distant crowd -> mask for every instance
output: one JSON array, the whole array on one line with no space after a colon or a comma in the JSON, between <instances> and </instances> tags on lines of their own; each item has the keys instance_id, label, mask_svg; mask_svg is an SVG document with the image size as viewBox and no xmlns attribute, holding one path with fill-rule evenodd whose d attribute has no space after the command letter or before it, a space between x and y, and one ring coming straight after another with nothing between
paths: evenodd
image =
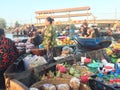
<instances>
[{"instance_id":1,"label":"distant crowd","mask_svg":"<svg viewBox=\"0 0 120 90\"><path fill-rule=\"evenodd\" d=\"M101 36L101 34L106 35L106 36L114 33L120 33L120 31L118 27L117 29L113 30L109 27L107 29L101 28L96 27L98 26L92 25L90 28L86 20L84 20L84 21L78 30L74 30L73 27L72 29L70 25L66 25L66 26L65 28L61 30L57 30L57 28L55 31L57 36L68 36L72 37L77 36L86 38L90 38L97 37ZM12 32L12 34L16 35L20 35L33 36L31 35L34 30L38 31L39 33L41 34L45 33L44 32L45 27L44 29L40 29L38 30L38 28L37 28L33 25L24 25L19 27L13 28L8 29L10 30L6 30Z\"/></svg>"},{"instance_id":2,"label":"distant crowd","mask_svg":"<svg viewBox=\"0 0 120 90\"><path fill-rule=\"evenodd\" d=\"M57 31L57 33L56 31L57 36L67 36L74 37L75 36L85 38L93 38L103 36L110 36L114 33L116 33L120 34L120 30L119 29L117 30L112 30L110 27L106 28L99 28L95 25L93 25L89 26L86 20L85 20L80 27L79 30L75 30L71 29L70 25L67 25L65 29L63 30L62 31L62 32Z\"/></svg>"},{"instance_id":3,"label":"distant crowd","mask_svg":"<svg viewBox=\"0 0 120 90\"><path fill-rule=\"evenodd\" d=\"M35 25L31 25L27 26L23 26L17 27L12 31L12 34L17 35L28 35L29 36L30 35L32 31L36 30L37 29L33 26Z\"/></svg>"}]
</instances>

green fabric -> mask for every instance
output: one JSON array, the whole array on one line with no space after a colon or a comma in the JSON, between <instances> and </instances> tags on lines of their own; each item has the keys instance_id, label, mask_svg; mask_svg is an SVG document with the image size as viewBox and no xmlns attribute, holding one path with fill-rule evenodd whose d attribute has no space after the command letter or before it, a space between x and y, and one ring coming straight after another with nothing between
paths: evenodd
<instances>
[{"instance_id":1,"label":"green fabric","mask_svg":"<svg viewBox=\"0 0 120 90\"><path fill-rule=\"evenodd\" d=\"M48 44L50 48L51 47L54 47L56 44L56 33L55 28L51 25L47 27L45 32L44 35L44 39L43 44L45 48Z\"/></svg>"}]
</instances>

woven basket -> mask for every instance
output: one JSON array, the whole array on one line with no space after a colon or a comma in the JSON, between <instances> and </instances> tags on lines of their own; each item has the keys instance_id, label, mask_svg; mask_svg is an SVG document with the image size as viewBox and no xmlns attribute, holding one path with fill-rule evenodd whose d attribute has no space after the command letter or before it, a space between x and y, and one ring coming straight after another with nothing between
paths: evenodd
<instances>
[{"instance_id":1,"label":"woven basket","mask_svg":"<svg viewBox=\"0 0 120 90\"><path fill-rule=\"evenodd\" d=\"M38 88L42 86L42 85L47 83L48 84L52 84L56 85L61 84L69 84L70 80L71 79L63 78L55 78L53 79L47 79L36 83L31 86L32 87ZM86 85L81 83L79 89L78 88L74 89L76 88L73 89L69 89L72 90L90 90L90 88Z\"/></svg>"},{"instance_id":2,"label":"woven basket","mask_svg":"<svg viewBox=\"0 0 120 90\"><path fill-rule=\"evenodd\" d=\"M53 79L48 79L40 81L32 85L31 87L37 88L41 88L43 84L51 84L55 85L62 84L68 84L69 86L70 79L59 78L55 78Z\"/></svg>"},{"instance_id":3,"label":"woven basket","mask_svg":"<svg viewBox=\"0 0 120 90\"><path fill-rule=\"evenodd\" d=\"M78 90L91 90L89 86L85 84L80 83L82 84L80 84L80 89Z\"/></svg>"},{"instance_id":4,"label":"woven basket","mask_svg":"<svg viewBox=\"0 0 120 90\"><path fill-rule=\"evenodd\" d=\"M75 68L80 71L88 71L88 68L86 67L82 67L78 65L76 65Z\"/></svg>"},{"instance_id":5,"label":"woven basket","mask_svg":"<svg viewBox=\"0 0 120 90\"><path fill-rule=\"evenodd\" d=\"M32 54L36 55L41 56L45 55L45 50L43 49L33 49L31 50Z\"/></svg>"},{"instance_id":6,"label":"woven basket","mask_svg":"<svg viewBox=\"0 0 120 90\"><path fill-rule=\"evenodd\" d=\"M77 65L75 66L76 70L79 70L80 72L81 77L82 76L86 74L87 73L89 73L89 75L93 75L93 73L89 71L90 70L86 67L82 67Z\"/></svg>"},{"instance_id":7,"label":"woven basket","mask_svg":"<svg viewBox=\"0 0 120 90\"><path fill-rule=\"evenodd\" d=\"M57 85L58 84L62 84L60 83L65 84L69 84L70 80L71 79L59 78L55 78L53 79L49 79L43 80L32 85L31 87L36 87L36 88L42 85L47 83Z\"/></svg>"},{"instance_id":8,"label":"woven basket","mask_svg":"<svg viewBox=\"0 0 120 90\"><path fill-rule=\"evenodd\" d=\"M62 73L62 78L65 78L69 79L73 78L73 76L66 74Z\"/></svg>"}]
</instances>

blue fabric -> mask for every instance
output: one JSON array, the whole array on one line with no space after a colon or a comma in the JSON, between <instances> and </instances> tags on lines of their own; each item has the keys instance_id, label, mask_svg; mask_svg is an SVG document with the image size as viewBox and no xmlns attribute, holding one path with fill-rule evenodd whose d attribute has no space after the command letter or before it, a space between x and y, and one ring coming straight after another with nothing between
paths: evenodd
<instances>
[{"instance_id":1,"label":"blue fabric","mask_svg":"<svg viewBox=\"0 0 120 90\"><path fill-rule=\"evenodd\" d=\"M74 34L74 30L72 29L70 29L69 32L70 33Z\"/></svg>"},{"instance_id":2,"label":"blue fabric","mask_svg":"<svg viewBox=\"0 0 120 90\"><path fill-rule=\"evenodd\" d=\"M41 43L39 46L40 49L43 49L44 47Z\"/></svg>"},{"instance_id":3,"label":"blue fabric","mask_svg":"<svg viewBox=\"0 0 120 90\"><path fill-rule=\"evenodd\" d=\"M111 39L109 38L99 37L97 38L78 38L77 40L81 46L82 44L83 47L87 47L92 49L99 48L104 48L109 46L111 44L107 43L107 42L111 42ZM102 43L102 46L99 45ZM105 42L105 41L106 41L106 42Z\"/></svg>"}]
</instances>

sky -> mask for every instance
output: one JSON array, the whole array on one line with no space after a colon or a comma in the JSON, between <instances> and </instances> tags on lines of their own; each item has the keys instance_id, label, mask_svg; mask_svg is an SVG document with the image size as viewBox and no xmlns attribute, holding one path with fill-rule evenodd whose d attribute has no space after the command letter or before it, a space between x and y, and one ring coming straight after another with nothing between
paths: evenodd
<instances>
[{"instance_id":1,"label":"sky","mask_svg":"<svg viewBox=\"0 0 120 90\"><path fill-rule=\"evenodd\" d=\"M0 0L0 18L4 18L6 20L8 25L13 25L15 21L19 21L18 22L23 24L26 23L35 23L35 11L42 10L56 9L69 8L75 7L90 6L91 10L90 11L96 18L97 19L120 19L120 0Z\"/></svg>"}]
</instances>

